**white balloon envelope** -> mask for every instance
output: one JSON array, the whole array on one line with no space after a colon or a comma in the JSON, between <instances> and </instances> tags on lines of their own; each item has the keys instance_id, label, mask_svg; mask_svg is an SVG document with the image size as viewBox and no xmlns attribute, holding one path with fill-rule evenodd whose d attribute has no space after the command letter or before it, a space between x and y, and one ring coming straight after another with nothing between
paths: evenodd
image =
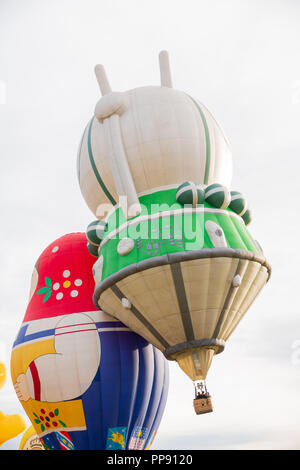
<instances>
[{"instance_id":1,"label":"white balloon envelope","mask_svg":"<svg viewBox=\"0 0 300 470\"><path fill-rule=\"evenodd\" d=\"M90 120L84 132L78 154L78 175L81 191L90 209L100 219L102 215L99 206L106 203L116 204L120 196L129 196L127 189L119 185L116 176L117 172L113 161L111 147L122 146L122 152L126 156L129 172L126 176L126 180L131 178L137 197L154 188L178 185L184 181L194 180L202 184L218 183L230 186L232 171L231 155L228 142L221 128L207 108L197 100L185 93L167 86L150 86L133 89L123 93L111 91L102 67L97 65L96 72L104 95L97 104L94 117ZM120 167L120 159L115 163ZM162 83L170 83L167 79ZM119 120L117 124L112 120Z\"/></svg>"}]
</instances>

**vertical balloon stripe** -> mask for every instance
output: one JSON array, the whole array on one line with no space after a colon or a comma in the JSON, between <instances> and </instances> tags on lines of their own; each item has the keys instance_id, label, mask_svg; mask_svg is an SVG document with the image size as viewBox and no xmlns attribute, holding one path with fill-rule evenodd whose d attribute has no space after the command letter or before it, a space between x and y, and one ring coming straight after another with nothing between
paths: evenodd
<instances>
[{"instance_id":1,"label":"vertical balloon stripe","mask_svg":"<svg viewBox=\"0 0 300 470\"><path fill-rule=\"evenodd\" d=\"M102 428L106 439L109 428L118 427L118 421L120 402L121 376L120 372L121 368L121 364L118 339L115 332L107 332L105 333L101 333L101 345L104 350L109 351L109 354L102 356L101 360L100 369L102 389L102 411L103 421Z\"/></svg>"},{"instance_id":2,"label":"vertical balloon stripe","mask_svg":"<svg viewBox=\"0 0 300 470\"><path fill-rule=\"evenodd\" d=\"M88 151L90 162L96 178L103 191L107 197L113 205L116 205L116 202L111 194L105 185L99 173L95 163L92 150L91 139L91 135L92 127L94 120L94 118L92 118L89 126L88 135Z\"/></svg>"},{"instance_id":3,"label":"vertical balloon stripe","mask_svg":"<svg viewBox=\"0 0 300 470\"><path fill-rule=\"evenodd\" d=\"M78 434L87 434L88 445L87 449L99 449L101 445L103 445L105 438L103 431L103 393L102 378L98 369L98 371L91 385L88 390L84 393L82 397L83 405L84 412L87 425L87 432L75 433ZM78 448L87 448L85 447L75 447ZM101 349L102 351L102 344Z\"/></svg>"},{"instance_id":4,"label":"vertical balloon stripe","mask_svg":"<svg viewBox=\"0 0 300 470\"><path fill-rule=\"evenodd\" d=\"M148 433L146 442L147 444L152 435L152 428L154 427L159 408L164 387L165 380L164 359L157 349L153 348L154 360L154 374L151 395L147 411L144 422L144 426L148 429Z\"/></svg>"},{"instance_id":5,"label":"vertical balloon stripe","mask_svg":"<svg viewBox=\"0 0 300 470\"><path fill-rule=\"evenodd\" d=\"M186 337L187 341L193 340L195 338L193 328L190 311L189 308L188 303L183 276L180 263L175 263L170 265L174 286L176 293L178 303L180 310L182 322Z\"/></svg>"},{"instance_id":6,"label":"vertical balloon stripe","mask_svg":"<svg viewBox=\"0 0 300 470\"><path fill-rule=\"evenodd\" d=\"M160 393L158 394L158 390L160 391L162 386L163 380L163 370L159 371L157 367L157 362L155 352L153 349L154 367L154 373L151 391L150 397L143 425L147 428L150 434L151 428L151 424L152 424L156 414L157 408L158 403L160 399ZM148 439L148 434L147 437Z\"/></svg>"},{"instance_id":7,"label":"vertical balloon stripe","mask_svg":"<svg viewBox=\"0 0 300 470\"><path fill-rule=\"evenodd\" d=\"M149 331L165 348L166 348L170 347L166 340L162 337L149 321L145 318L139 310L132 304L130 309L131 311L135 316ZM114 294L121 300L122 300L122 298L126 297L118 287L116 284L111 286L111 289Z\"/></svg>"},{"instance_id":8,"label":"vertical balloon stripe","mask_svg":"<svg viewBox=\"0 0 300 470\"><path fill-rule=\"evenodd\" d=\"M120 360L121 370L120 368L121 380L120 403L124 404L119 409L118 422L120 426L129 426L131 422L134 409L134 405L137 391L139 368L139 357L137 345L137 336L132 332L125 333L123 332L116 332L119 342ZM126 443L128 443L128 432L127 435Z\"/></svg>"},{"instance_id":9,"label":"vertical balloon stripe","mask_svg":"<svg viewBox=\"0 0 300 470\"><path fill-rule=\"evenodd\" d=\"M132 423L129 430L128 441L128 446L130 443L130 439L134 437L136 427L143 427L145 418L149 404L154 376L154 357L152 345L148 344L143 338L139 337L138 339L139 349L139 368L140 368L137 392L135 403Z\"/></svg>"},{"instance_id":10,"label":"vertical balloon stripe","mask_svg":"<svg viewBox=\"0 0 300 470\"><path fill-rule=\"evenodd\" d=\"M33 382L34 386L34 398L39 401L41 400L41 386L38 371L34 361L32 362L31 362L29 366Z\"/></svg>"},{"instance_id":11,"label":"vertical balloon stripe","mask_svg":"<svg viewBox=\"0 0 300 470\"><path fill-rule=\"evenodd\" d=\"M160 399L156 411L156 415L152 424L148 439L146 443L146 448L150 445L154 434L158 429L162 418L166 403L168 394L169 384L169 367L167 361L165 361L163 356L159 352L155 347L154 351L157 358L160 359L160 363L158 363L159 368L163 368L163 383L160 392Z\"/></svg>"},{"instance_id":12,"label":"vertical balloon stripe","mask_svg":"<svg viewBox=\"0 0 300 470\"><path fill-rule=\"evenodd\" d=\"M213 334L213 338L218 338L222 325L224 321L225 315L229 305L237 292L236 286L235 288L231 282L229 289L225 298L223 307L221 311ZM243 260L239 260L235 274L235 276L240 274L243 266L244 262Z\"/></svg>"},{"instance_id":13,"label":"vertical balloon stripe","mask_svg":"<svg viewBox=\"0 0 300 470\"><path fill-rule=\"evenodd\" d=\"M206 160L205 169L204 180L204 184L208 184L209 173L210 169L211 152L210 147L210 140L209 131L206 119L204 114L200 106L199 105L191 96L187 95L193 102L196 106L200 114L201 118L204 128L205 133L206 151Z\"/></svg>"}]
</instances>

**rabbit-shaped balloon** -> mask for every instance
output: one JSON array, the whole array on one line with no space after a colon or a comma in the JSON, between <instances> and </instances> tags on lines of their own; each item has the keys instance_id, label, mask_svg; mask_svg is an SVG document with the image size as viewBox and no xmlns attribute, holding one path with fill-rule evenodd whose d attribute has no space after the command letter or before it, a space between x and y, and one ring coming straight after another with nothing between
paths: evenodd
<instances>
[{"instance_id":1,"label":"rabbit-shaped balloon","mask_svg":"<svg viewBox=\"0 0 300 470\"><path fill-rule=\"evenodd\" d=\"M223 132L210 113L200 102L183 92L173 89L167 52L163 51L160 56L161 86L139 88L123 93L112 92L103 67L98 65L95 70L103 97L97 103L94 116L85 130L78 154L78 171L81 190L88 205L98 219L88 226L87 234L89 251L98 258L93 268L95 282L94 303L99 308L117 318L163 352L168 359L177 361L186 374L195 382L205 380L214 355L222 352L228 339L270 276L271 269L260 247L247 230L251 217L246 200L240 192L229 190L232 168L229 147ZM212 411L211 403L205 402L205 410L195 405L196 413Z\"/></svg>"}]
</instances>

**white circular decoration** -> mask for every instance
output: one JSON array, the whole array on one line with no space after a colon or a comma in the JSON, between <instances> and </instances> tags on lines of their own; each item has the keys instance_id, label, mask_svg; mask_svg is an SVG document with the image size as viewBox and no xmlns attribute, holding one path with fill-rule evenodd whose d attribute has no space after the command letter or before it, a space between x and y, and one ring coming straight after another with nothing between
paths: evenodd
<instances>
[{"instance_id":1,"label":"white circular decoration","mask_svg":"<svg viewBox=\"0 0 300 470\"><path fill-rule=\"evenodd\" d=\"M235 275L232 281L233 288L234 287L239 287L241 284L241 277L238 273L237 275Z\"/></svg>"},{"instance_id":2,"label":"white circular decoration","mask_svg":"<svg viewBox=\"0 0 300 470\"><path fill-rule=\"evenodd\" d=\"M56 297L57 300L61 300L63 297L63 292L62 294L61 292L57 294Z\"/></svg>"},{"instance_id":3,"label":"white circular decoration","mask_svg":"<svg viewBox=\"0 0 300 470\"><path fill-rule=\"evenodd\" d=\"M52 253L58 252L57 251L59 250L59 246L55 246L54 248L53 246Z\"/></svg>"},{"instance_id":4,"label":"white circular decoration","mask_svg":"<svg viewBox=\"0 0 300 470\"><path fill-rule=\"evenodd\" d=\"M209 237L212 243L216 248L227 247L227 244L226 239L224 233L222 229L219 225L214 222L210 220L209 220L205 222L205 227Z\"/></svg>"},{"instance_id":5,"label":"white circular decoration","mask_svg":"<svg viewBox=\"0 0 300 470\"><path fill-rule=\"evenodd\" d=\"M134 240L133 240L130 238L123 238L118 244L117 249L118 253L123 256L131 252L134 247Z\"/></svg>"},{"instance_id":6,"label":"white circular decoration","mask_svg":"<svg viewBox=\"0 0 300 470\"><path fill-rule=\"evenodd\" d=\"M54 282L53 289L54 290L58 290L60 286L60 285L57 281L55 284Z\"/></svg>"},{"instance_id":7,"label":"white circular decoration","mask_svg":"<svg viewBox=\"0 0 300 470\"><path fill-rule=\"evenodd\" d=\"M70 294L72 298L73 297L76 297L78 295L78 291L76 290L72 290Z\"/></svg>"},{"instance_id":8,"label":"white circular decoration","mask_svg":"<svg viewBox=\"0 0 300 470\"><path fill-rule=\"evenodd\" d=\"M81 286L82 284L82 280L80 279L76 279L74 282L75 285L77 286Z\"/></svg>"},{"instance_id":9,"label":"white circular decoration","mask_svg":"<svg viewBox=\"0 0 300 470\"><path fill-rule=\"evenodd\" d=\"M126 309L131 309L131 303L128 298L123 297L121 301L122 302L122 306Z\"/></svg>"},{"instance_id":10,"label":"white circular decoration","mask_svg":"<svg viewBox=\"0 0 300 470\"><path fill-rule=\"evenodd\" d=\"M70 271L69 270L65 270L63 273L63 277L67 278L68 277L70 276Z\"/></svg>"}]
</instances>

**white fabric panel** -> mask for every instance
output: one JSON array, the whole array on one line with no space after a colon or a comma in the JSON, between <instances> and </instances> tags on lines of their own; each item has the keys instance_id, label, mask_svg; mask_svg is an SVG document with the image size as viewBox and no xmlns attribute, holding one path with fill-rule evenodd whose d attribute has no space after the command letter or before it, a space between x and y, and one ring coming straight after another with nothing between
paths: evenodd
<instances>
[{"instance_id":1,"label":"white fabric panel","mask_svg":"<svg viewBox=\"0 0 300 470\"><path fill-rule=\"evenodd\" d=\"M56 402L75 398L83 394L90 385L96 373L100 363L100 342L97 329L92 319L85 314L74 314L70 315L66 315L57 325L55 332L55 345L56 354L49 354L38 357L35 362L38 372L41 385L41 401Z\"/></svg>"},{"instance_id":2,"label":"white fabric panel","mask_svg":"<svg viewBox=\"0 0 300 470\"><path fill-rule=\"evenodd\" d=\"M208 125L211 144L211 170L209 174L209 183L219 183L224 185L229 188L231 183L232 175L232 161L230 145L221 126L207 108L203 104L196 100L198 104L201 108L205 116Z\"/></svg>"},{"instance_id":3,"label":"white fabric panel","mask_svg":"<svg viewBox=\"0 0 300 470\"><path fill-rule=\"evenodd\" d=\"M189 96L182 92L171 88L150 86L139 88L126 92L129 99L129 108L120 117L120 125L123 144L128 163L136 190L138 194L155 187L177 184L191 180L200 183L204 182L207 155L205 126L200 112L197 106ZM229 186L231 178L231 159L228 144L221 129L208 111L202 104L198 103L204 115L208 126L210 145L210 162L209 183L216 182ZM91 167L87 146L88 125L83 138L78 162L81 191L90 209L95 213L99 204L108 201L97 180ZM105 144L103 124L93 119L91 144L96 167L106 187L117 201L117 196L108 158L108 151Z\"/></svg>"}]
</instances>

